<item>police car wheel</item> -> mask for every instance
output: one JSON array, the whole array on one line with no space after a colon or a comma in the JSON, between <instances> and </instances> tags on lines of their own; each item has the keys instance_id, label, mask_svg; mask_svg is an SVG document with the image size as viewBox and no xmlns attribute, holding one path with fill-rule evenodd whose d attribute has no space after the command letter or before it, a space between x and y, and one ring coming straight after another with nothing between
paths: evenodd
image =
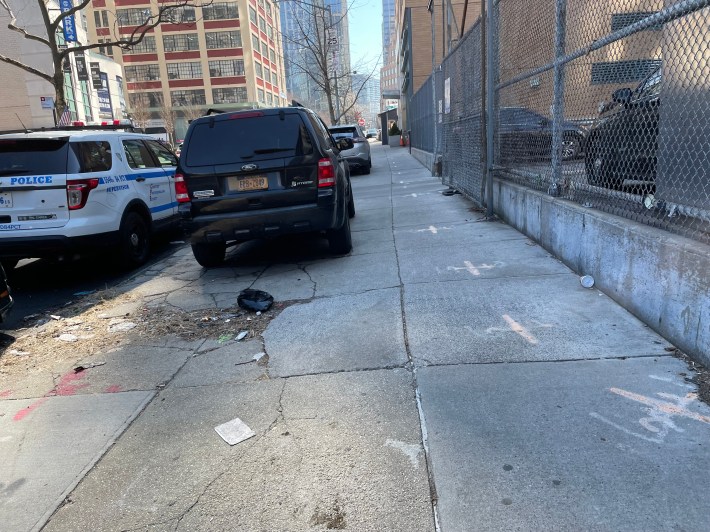
<instances>
[{"instance_id":1,"label":"police car wheel","mask_svg":"<svg viewBox=\"0 0 710 532\"><path fill-rule=\"evenodd\" d=\"M141 265L147 261L150 251L150 244L148 227L144 219L137 212L130 212L125 217L122 223L120 232L121 236L121 249L122 255L121 260L126 267L136 267Z\"/></svg>"},{"instance_id":2,"label":"police car wheel","mask_svg":"<svg viewBox=\"0 0 710 532\"><path fill-rule=\"evenodd\" d=\"M219 266L224 262L226 249L226 245L223 243L198 243L192 245L193 254L197 262L202 266L207 268Z\"/></svg>"}]
</instances>

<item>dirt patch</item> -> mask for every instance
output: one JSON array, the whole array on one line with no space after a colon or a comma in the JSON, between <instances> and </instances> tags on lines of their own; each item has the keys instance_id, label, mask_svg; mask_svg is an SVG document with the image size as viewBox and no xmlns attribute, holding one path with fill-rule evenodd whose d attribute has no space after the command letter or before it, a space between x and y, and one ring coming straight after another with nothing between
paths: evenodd
<instances>
[{"instance_id":1,"label":"dirt patch","mask_svg":"<svg viewBox=\"0 0 710 532\"><path fill-rule=\"evenodd\" d=\"M241 334L244 340L260 336L273 318L291 303L287 302L277 302L267 311L258 314L238 308L187 311L168 305L151 305L140 296L115 290L104 290L64 306L40 314L27 317L26 326L10 335L3 335L0 339L0 373L7 375L19 373L29 368L50 369L65 362L70 363L91 355L105 352L130 344L146 344L152 340L173 335L186 340L209 339L225 342L236 339ZM121 315L116 315L115 309L125 306L134 310Z\"/></svg>"},{"instance_id":2,"label":"dirt patch","mask_svg":"<svg viewBox=\"0 0 710 532\"><path fill-rule=\"evenodd\" d=\"M695 361L678 349L675 349L672 353L674 356L684 361L688 365L690 370L695 374L691 376L681 373L685 380L698 386L698 398L703 402L710 405L710 370L698 362Z\"/></svg>"},{"instance_id":3,"label":"dirt patch","mask_svg":"<svg viewBox=\"0 0 710 532\"><path fill-rule=\"evenodd\" d=\"M320 525L325 525L325 529L345 529L346 527L345 514L337 500L332 508L326 510L316 509L311 519L311 525L317 526Z\"/></svg>"}]
</instances>

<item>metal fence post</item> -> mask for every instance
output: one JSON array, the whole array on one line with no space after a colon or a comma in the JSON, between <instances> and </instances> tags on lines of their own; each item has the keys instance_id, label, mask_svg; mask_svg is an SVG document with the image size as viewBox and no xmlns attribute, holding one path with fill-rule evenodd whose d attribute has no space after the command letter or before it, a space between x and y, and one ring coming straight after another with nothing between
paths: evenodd
<instances>
[{"instance_id":1,"label":"metal fence post","mask_svg":"<svg viewBox=\"0 0 710 532\"><path fill-rule=\"evenodd\" d=\"M566 26L566 0L556 0L556 26L555 49L554 78L554 87L552 141L552 183L548 191L549 194L555 196L560 195L562 184L562 153L564 109L565 64L561 61L565 54Z\"/></svg>"},{"instance_id":2,"label":"metal fence post","mask_svg":"<svg viewBox=\"0 0 710 532\"><path fill-rule=\"evenodd\" d=\"M493 206L493 177L494 155L494 107L495 85L495 76L493 75L494 63L494 34L497 29L494 25L494 0L486 0L486 89L486 177L486 216L491 219L494 213Z\"/></svg>"}]
</instances>

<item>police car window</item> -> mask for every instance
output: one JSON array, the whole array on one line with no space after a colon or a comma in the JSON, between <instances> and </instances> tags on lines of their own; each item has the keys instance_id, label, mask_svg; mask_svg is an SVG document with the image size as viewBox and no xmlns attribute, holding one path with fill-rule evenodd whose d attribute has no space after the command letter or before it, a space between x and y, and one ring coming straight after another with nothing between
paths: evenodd
<instances>
[{"instance_id":1,"label":"police car window","mask_svg":"<svg viewBox=\"0 0 710 532\"><path fill-rule=\"evenodd\" d=\"M146 143L149 147L152 152L158 160L161 166L171 167L177 165L177 160L175 156L170 152L170 150L157 141L147 140Z\"/></svg>"},{"instance_id":2,"label":"police car window","mask_svg":"<svg viewBox=\"0 0 710 532\"><path fill-rule=\"evenodd\" d=\"M637 99L643 99L651 97L656 95L660 92L661 82L661 70L659 69L648 78L638 90L636 95Z\"/></svg>"},{"instance_id":3,"label":"police car window","mask_svg":"<svg viewBox=\"0 0 710 532\"><path fill-rule=\"evenodd\" d=\"M79 163L79 173L101 172L111 170L112 164L111 148L110 143L103 141L83 141L81 142L72 142L71 146Z\"/></svg>"},{"instance_id":4,"label":"police car window","mask_svg":"<svg viewBox=\"0 0 710 532\"><path fill-rule=\"evenodd\" d=\"M67 170L68 148L68 138L54 139L0 139L0 176L27 175L65 174Z\"/></svg>"},{"instance_id":5,"label":"police car window","mask_svg":"<svg viewBox=\"0 0 710 532\"><path fill-rule=\"evenodd\" d=\"M126 154L126 159L130 167L134 169L141 169L158 167L152 156L147 146L140 140L124 140L123 143L124 150Z\"/></svg>"}]
</instances>

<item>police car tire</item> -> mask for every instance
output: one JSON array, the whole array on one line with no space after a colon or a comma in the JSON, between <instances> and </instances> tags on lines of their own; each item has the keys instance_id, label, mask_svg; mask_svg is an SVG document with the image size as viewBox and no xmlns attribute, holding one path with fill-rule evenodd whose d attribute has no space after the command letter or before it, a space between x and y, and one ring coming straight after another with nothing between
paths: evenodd
<instances>
[{"instance_id":1,"label":"police car tire","mask_svg":"<svg viewBox=\"0 0 710 532\"><path fill-rule=\"evenodd\" d=\"M142 216L136 212L129 212L125 216L122 222L120 232L120 239L121 261L124 266L129 267L136 267L145 263L149 257L150 251L150 239L148 225Z\"/></svg>"},{"instance_id":2,"label":"police car tire","mask_svg":"<svg viewBox=\"0 0 710 532\"><path fill-rule=\"evenodd\" d=\"M206 268L219 266L224 262L226 249L226 245L222 243L198 243L192 245L193 254L197 262L202 266Z\"/></svg>"}]
</instances>

